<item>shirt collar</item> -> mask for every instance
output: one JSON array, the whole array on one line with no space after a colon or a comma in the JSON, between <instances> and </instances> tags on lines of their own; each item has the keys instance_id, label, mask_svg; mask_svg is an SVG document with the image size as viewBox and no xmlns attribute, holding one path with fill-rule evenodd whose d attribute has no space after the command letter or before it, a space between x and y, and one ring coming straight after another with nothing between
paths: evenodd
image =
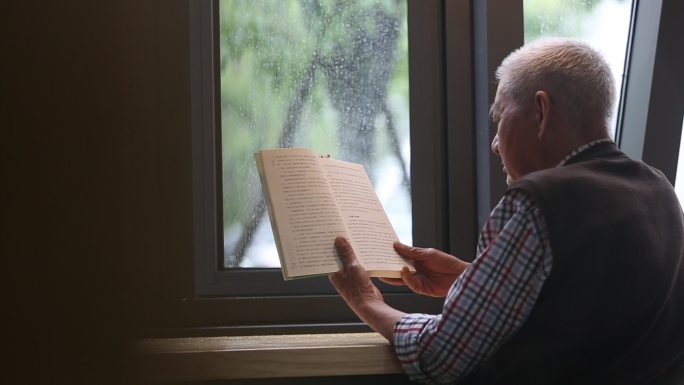
<instances>
[{"instance_id":1,"label":"shirt collar","mask_svg":"<svg viewBox=\"0 0 684 385\"><path fill-rule=\"evenodd\" d=\"M578 147L574 150L560 162L557 166L562 166L566 164L570 159L582 152L598 144L612 142L612 139L606 138L605 139L601 139L590 142L585 144Z\"/></svg>"}]
</instances>

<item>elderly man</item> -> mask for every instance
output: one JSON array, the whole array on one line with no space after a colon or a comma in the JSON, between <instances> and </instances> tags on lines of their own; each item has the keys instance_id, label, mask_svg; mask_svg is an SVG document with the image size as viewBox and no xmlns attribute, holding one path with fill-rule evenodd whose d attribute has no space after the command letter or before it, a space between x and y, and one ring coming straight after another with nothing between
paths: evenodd
<instances>
[{"instance_id":1,"label":"elderly man","mask_svg":"<svg viewBox=\"0 0 684 385\"><path fill-rule=\"evenodd\" d=\"M682 210L668 180L658 171L623 154L610 139L607 125L614 99L614 81L604 59L586 44L568 39L546 39L529 44L507 56L497 71L499 85L490 116L499 126L491 148L501 158L509 187L482 230L475 260L470 264L437 250L395 245L397 252L413 262L418 273L402 272L402 279L384 281L406 285L419 294L446 297L441 315L405 314L388 306L366 272L357 263L352 249L343 237L334 242L344 267L329 279L352 310L363 320L393 343L400 361L411 379L432 383L515 384L627 384L672 383L684 374L684 234Z\"/></svg>"}]
</instances>

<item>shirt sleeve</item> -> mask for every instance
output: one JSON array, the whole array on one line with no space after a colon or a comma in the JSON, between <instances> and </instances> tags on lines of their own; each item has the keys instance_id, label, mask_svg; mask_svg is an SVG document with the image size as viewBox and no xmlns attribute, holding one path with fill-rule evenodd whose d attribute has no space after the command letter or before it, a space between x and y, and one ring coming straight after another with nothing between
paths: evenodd
<instances>
[{"instance_id":1,"label":"shirt sleeve","mask_svg":"<svg viewBox=\"0 0 684 385\"><path fill-rule=\"evenodd\" d=\"M452 383L464 377L493 354L498 348L515 334L526 320L551 270L552 258L545 221L539 208L520 190L508 191L493 211L483 229L478 242L478 256L453 284L448 292L441 315L409 314L401 318L395 326L393 340L396 352L404 370L412 380L428 383Z\"/></svg>"}]
</instances>

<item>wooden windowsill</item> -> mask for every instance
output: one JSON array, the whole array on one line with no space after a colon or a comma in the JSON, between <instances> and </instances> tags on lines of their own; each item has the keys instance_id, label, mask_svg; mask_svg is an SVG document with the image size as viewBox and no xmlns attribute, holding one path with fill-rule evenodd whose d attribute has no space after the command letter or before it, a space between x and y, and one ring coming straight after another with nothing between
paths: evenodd
<instances>
[{"instance_id":1,"label":"wooden windowsill","mask_svg":"<svg viewBox=\"0 0 684 385\"><path fill-rule=\"evenodd\" d=\"M205 380L353 375L386 374L402 373L402 370L391 345L378 333L346 333L344 334L324 334L191 338L146 339L135 342L136 371L144 381L190 381Z\"/></svg>"}]
</instances>

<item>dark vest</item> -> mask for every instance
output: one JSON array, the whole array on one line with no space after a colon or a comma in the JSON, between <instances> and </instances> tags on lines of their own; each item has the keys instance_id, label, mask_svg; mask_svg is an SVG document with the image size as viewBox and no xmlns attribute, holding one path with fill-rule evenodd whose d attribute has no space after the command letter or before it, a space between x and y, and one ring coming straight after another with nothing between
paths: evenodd
<instances>
[{"instance_id":1,"label":"dark vest","mask_svg":"<svg viewBox=\"0 0 684 385\"><path fill-rule=\"evenodd\" d=\"M519 332L496 352L494 356L465 379L467 384L602 384L683 384L684 379L684 234L682 210L671 185L659 171L627 157L612 143L603 143L590 148L571 159L566 165L529 174L514 183L508 190L522 189L541 207L549 232L553 259L552 270L528 319Z\"/></svg>"}]
</instances>

